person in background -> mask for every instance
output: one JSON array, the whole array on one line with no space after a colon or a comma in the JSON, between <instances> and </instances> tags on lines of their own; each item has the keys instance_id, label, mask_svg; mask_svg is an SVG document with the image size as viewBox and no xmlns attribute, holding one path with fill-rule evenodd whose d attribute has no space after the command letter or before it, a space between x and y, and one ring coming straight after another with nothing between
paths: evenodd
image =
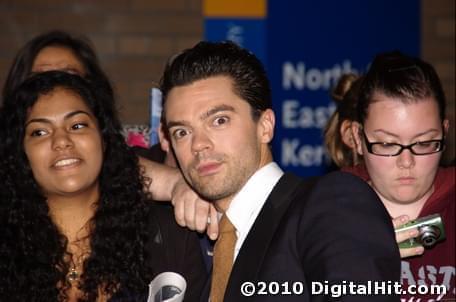
<instances>
[{"instance_id":1,"label":"person in background","mask_svg":"<svg viewBox=\"0 0 456 302\"><path fill-rule=\"evenodd\" d=\"M325 145L333 161L342 171L346 171L352 173L365 179L369 179L369 176L365 168L362 156L357 152L354 133L351 126L357 119L357 108L362 78L353 74L346 74L341 77L333 91L332 95L334 100L338 102L337 108L331 117L325 129ZM425 251L421 248L415 249L402 248L400 250L402 259L421 254ZM400 232L396 235L398 244L404 241L415 237L417 229L412 232ZM406 217L402 215L393 219L393 223L396 228L401 226L410 220Z\"/></svg>"},{"instance_id":2,"label":"person in background","mask_svg":"<svg viewBox=\"0 0 456 302\"><path fill-rule=\"evenodd\" d=\"M35 73L52 70L60 70L70 73L80 75L89 81L97 83L98 87L96 92L105 96L100 97L115 102L114 92L111 83L101 67L96 54L89 40L84 37L77 37L64 31L54 30L37 36L26 43L18 52L9 70L2 92L1 104L6 105L10 102L14 102L14 98L10 97L13 91L26 79ZM153 200L167 201L171 200L176 205L176 220L185 225L186 218L181 209L187 204L198 204L198 211L208 211L209 207L208 203L200 200L198 195L193 192L188 186L177 169L153 162L140 157L140 162L151 181L148 189L152 194ZM198 221L198 229L202 229L205 222ZM210 225L207 231L214 237L213 232ZM194 224L188 223L192 228ZM2 150L0 143L0 155Z\"/></svg>"},{"instance_id":3,"label":"person in background","mask_svg":"<svg viewBox=\"0 0 456 302\"><path fill-rule=\"evenodd\" d=\"M343 169L363 177L377 193L397 226L401 225L411 220L433 214L441 214L446 234L445 240L426 250L422 246L400 250L404 258L402 262L402 282L404 290L410 285L444 285L447 289L447 293L441 296L429 293L424 295L405 293L402 297L402 301L451 301L455 299L455 172L454 167L446 168L439 167L440 158L444 149L449 123L445 115L446 102L440 79L432 66L420 59L408 56L398 52L390 52L377 55L361 84L358 99L356 120L352 125L358 153L363 159L365 172L347 167ZM398 242L418 235L418 229L398 233Z\"/></svg>"},{"instance_id":4,"label":"person in background","mask_svg":"<svg viewBox=\"0 0 456 302\"><path fill-rule=\"evenodd\" d=\"M0 111L5 120L5 152L0 163L0 169L9 176L2 184L2 197L0 201L0 224L2 231L0 243L0 296L5 301L146 301L148 292L148 284L161 272L172 271L181 274L187 281L186 301L196 301L207 277L196 234L178 226L169 207L152 203L144 190L144 183L149 180L140 172L137 158L127 146L121 134L121 124L114 114L113 100L103 99L96 91L96 82L89 83L79 76L59 71L48 71L29 77L11 94L12 99Z\"/></svg>"},{"instance_id":5,"label":"person in background","mask_svg":"<svg viewBox=\"0 0 456 302\"><path fill-rule=\"evenodd\" d=\"M35 73L52 70L61 70L70 73L79 75L89 80L95 81L102 86L100 90L108 94L114 101L114 93L110 82L107 76L102 69L97 56L91 45L90 41L84 37L77 37L63 31L56 30L44 33L35 37L24 45L17 53L9 70L3 87L2 94L3 102L7 102L12 92L26 79L33 73Z\"/></svg>"},{"instance_id":6,"label":"person in background","mask_svg":"<svg viewBox=\"0 0 456 302\"><path fill-rule=\"evenodd\" d=\"M211 201L218 211L221 234L215 245L211 283L207 285L202 301L206 301L210 297L211 302L228 301L329 301L331 296L313 291L313 282L324 281L334 285L349 281L365 284L368 280L399 281L400 259L391 222L377 195L359 178L343 172L336 172L313 182L306 182L291 174L283 172L273 160L269 144L273 138L275 119L271 106L271 96L269 82L261 62L252 54L231 42L201 42L176 56L166 66L160 85L163 95L163 124L179 165L186 179L203 198ZM251 296L242 295L241 284L246 281L257 282L296 282L302 285L302 291L297 294L262 295L258 291ZM376 295L368 298L372 301L398 301L394 295ZM365 301L363 296L347 295L337 299L341 301Z\"/></svg>"}]
</instances>

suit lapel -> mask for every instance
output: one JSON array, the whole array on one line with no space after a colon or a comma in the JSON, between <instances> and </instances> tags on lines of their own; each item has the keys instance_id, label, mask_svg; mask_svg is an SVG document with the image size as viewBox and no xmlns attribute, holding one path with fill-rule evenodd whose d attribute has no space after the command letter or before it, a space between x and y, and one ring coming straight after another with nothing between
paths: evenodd
<instances>
[{"instance_id":1,"label":"suit lapel","mask_svg":"<svg viewBox=\"0 0 456 302\"><path fill-rule=\"evenodd\" d=\"M261 267L264 258L276 229L288 207L297 188L303 184L302 179L287 173L279 181L270 194L247 236L236 259L229 279L225 296L225 301L235 301L239 294L239 282L251 280L255 280Z\"/></svg>"}]
</instances>

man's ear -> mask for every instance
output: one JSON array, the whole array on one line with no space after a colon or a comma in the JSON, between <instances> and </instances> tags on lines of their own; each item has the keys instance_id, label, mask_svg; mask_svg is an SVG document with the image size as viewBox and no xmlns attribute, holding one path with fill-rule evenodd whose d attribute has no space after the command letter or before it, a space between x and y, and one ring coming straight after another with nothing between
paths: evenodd
<instances>
[{"instance_id":1,"label":"man's ear","mask_svg":"<svg viewBox=\"0 0 456 302\"><path fill-rule=\"evenodd\" d=\"M167 153L170 151L170 143L167 136L165 131L167 131L164 127L164 125L160 122L158 129L158 135L161 148L161 149Z\"/></svg>"},{"instance_id":2,"label":"man's ear","mask_svg":"<svg viewBox=\"0 0 456 302\"><path fill-rule=\"evenodd\" d=\"M275 120L275 116L274 112L270 109L267 109L263 112L262 112L257 124L258 125L257 130L258 128L258 138L259 136L261 142L266 144L270 143L273 137L274 133Z\"/></svg>"},{"instance_id":3,"label":"man's ear","mask_svg":"<svg viewBox=\"0 0 456 302\"><path fill-rule=\"evenodd\" d=\"M353 137L355 145L355 148L358 154L363 155L362 144L360 137L362 129L362 125L358 122L354 121L353 123L352 121L351 128Z\"/></svg>"}]
</instances>

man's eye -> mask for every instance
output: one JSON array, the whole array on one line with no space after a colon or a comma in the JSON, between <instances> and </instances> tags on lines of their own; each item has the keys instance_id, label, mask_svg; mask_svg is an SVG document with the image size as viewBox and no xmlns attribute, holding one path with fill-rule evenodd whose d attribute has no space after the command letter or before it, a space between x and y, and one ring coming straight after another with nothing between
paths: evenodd
<instances>
[{"instance_id":1,"label":"man's eye","mask_svg":"<svg viewBox=\"0 0 456 302\"><path fill-rule=\"evenodd\" d=\"M33 137L37 137L42 136L47 134L47 131L40 129L36 129L38 130L33 130L30 135Z\"/></svg>"},{"instance_id":2,"label":"man's eye","mask_svg":"<svg viewBox=\"0 0 456 302\"><path fill-rule=\"evenodd\" d=\"M225 116L220 116L222 117L218 117L214 119L213 124L217 126L223 125L229 122L229 118Z\"/></svg>"},{"instance_id":3,"label":"man's eye","mask_svg":"<svg viewBox=\"0 0 456 302\"><path fill-rule=\"evenodd\" d=\"M174 131L173 132L173 137L177 139L181 138L187 135L188 134L186 130L182 129L178 129Z\"/></svg>"},{"instance_id":4,"label":"man's eye","mask_svg":"<svg viewBox=\"0 0 456 302\"><path fill-rule=\"evenodd\" d=\"M71 126L72 131L73 130L76 130L84 128L88 126L86 123L77 123Z\"/></svg>"}]
</instances>

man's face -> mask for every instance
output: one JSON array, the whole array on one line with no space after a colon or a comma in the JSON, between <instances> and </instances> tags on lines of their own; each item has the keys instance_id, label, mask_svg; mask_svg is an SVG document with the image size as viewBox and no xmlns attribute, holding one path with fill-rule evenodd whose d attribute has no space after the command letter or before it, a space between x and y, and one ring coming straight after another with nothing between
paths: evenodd
<instances>
[{"instance_id":1,"label":"man's face","mask_svg":"<svg viewBox=\"0 0 456 302\"><path fill-rule=\"evenodd\" d=\"M250 105L234 93L231 78L224 76L217 76L206 79L200 80L188 85L176 87L169 92L165 105L166 126L180 167L185 177L198 193L208 200L214 201L216 206L222 210L226 210L232 198L244 185L251 175L261 167L272 160L268 145L273 136L274 114L270 109L263 112L258 121L253 121Z\"/></svg>"}]
</instances>

